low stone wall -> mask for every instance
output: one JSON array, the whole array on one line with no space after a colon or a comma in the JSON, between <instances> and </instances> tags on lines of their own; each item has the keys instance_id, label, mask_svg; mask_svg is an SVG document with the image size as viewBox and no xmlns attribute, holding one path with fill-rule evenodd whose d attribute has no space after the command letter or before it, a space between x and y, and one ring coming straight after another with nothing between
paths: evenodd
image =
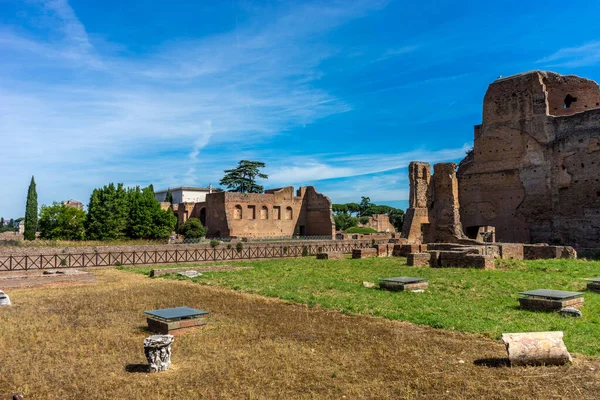
<instances>
[{"instance_id":1,"label":"low stone wall","mask_svg":"<svg viewBox=\"0 0 600 400\"><path fill-rule=\"evenodd\" d=\"M94 248L71 248L59 249L15 248L22 251L0 254L0 271L58 268L104 267L109 266L151 264L168 264L205 261L238 260L262 258L279 258L298 257L333 251L345 253L350 253L355 249L365 249L369 248L374 252L372 240L353 240L349 241L332 240L328 241L299 241L256 243L244 243L243 249L237 249L235 245L220 244L214 248L207 245L106 246Z\"/></svg>"},{"instance_id":2,"label":"low stone wall","mask_svg":"<svg viewBox=\"0 0 600 400\"><path fill-rule=\"evenodd\" d=\"M576 251L570 246L556 246L541 244L537 244L533 245L524 245L524 260L549 259L576 259L577 255Z\"/></svg>"},{"instance_id":3,"label":"low stone wall","mask_svg":"<svg viewBox=\"0 0 600 400\"><path fill-rule=\"evenodd\" d=\"M356 249L352 250L352 258L355 259L370 258L379 256L378 255L378 253L377 249L371 247L369 248Z\"/></svg>"}]
</instances>

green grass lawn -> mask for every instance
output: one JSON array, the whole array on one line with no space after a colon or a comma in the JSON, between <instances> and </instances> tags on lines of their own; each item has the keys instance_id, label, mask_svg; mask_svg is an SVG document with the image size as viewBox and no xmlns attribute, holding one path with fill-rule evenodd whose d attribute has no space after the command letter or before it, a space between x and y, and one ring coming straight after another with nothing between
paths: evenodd
<instances>
[{"instance_id":1,"label":"green grass lawn","mask_svg":"<svg viewBox=\"0 0 600 400\"><path fill-rule=\"evenodd\" d=\"M221 264L252 266L251 270L206 273L192 280L200 284L219 286L349 313L368 314L446 329L480 334L494 338L500 338L501 333L512 332L561 330L565 332L565 343L572 352L600 357L600 293L586 292L582 318L562 317L556 313L534 312L519 309L517 292L542 288L575 291L586 291L586 282L582 279L600 276L600 262L578 260L500 261L496 270L415 268L407 266L405 258L392 257L357 260L317 260L313 257L237 262L227 262ZM429 288L425 293L393 292L364 287L362 281L377 282L377 277L412 276L429 278ZM137 267L124 269L147 274L153 267ZM189 279L168 274L166 279Z\"/></svg>"}]
</instances>

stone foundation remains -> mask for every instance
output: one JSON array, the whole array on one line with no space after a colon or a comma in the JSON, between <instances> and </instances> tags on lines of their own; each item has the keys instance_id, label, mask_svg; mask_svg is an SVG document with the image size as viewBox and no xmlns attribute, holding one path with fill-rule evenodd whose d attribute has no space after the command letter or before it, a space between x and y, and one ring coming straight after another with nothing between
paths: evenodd
<instances>
[{"instance_id":1,"label":"stone foundation remains","mask_svg":"<svg viewBox=\"0 0 600 400\"><path fill-rule=\"evenodd\" d=\"M149 372L156 372L165 371L169 369L171 362L171 348L174 338L172 335L154 335L144 339L144 349L145 355L149 364Z\"/></svg>"},{"instance_id":2,"label":"stone foundation remains","mask_svg":"<svg viewBox=\"0 0 600 400\"><path fill-rule=\"evenodd\" d=\"M352 252L352 259L358 259L376 257L378 256L378 252L377 249L373 248L365 248L361 249L353 249Z\"/></svg>"},{"instance_id":3,"label":"stone foundation remains","mask_svg":"<svg viewBox=\"0 0 600 400\"><path fill-rule=\"evenodd\" d=\"M561 365L571 363L572 359L563 341L563 332L556 332L507 333L501 335L506 348L509 360L512 366L534 365Z\"/></svg>"}]
</instances>

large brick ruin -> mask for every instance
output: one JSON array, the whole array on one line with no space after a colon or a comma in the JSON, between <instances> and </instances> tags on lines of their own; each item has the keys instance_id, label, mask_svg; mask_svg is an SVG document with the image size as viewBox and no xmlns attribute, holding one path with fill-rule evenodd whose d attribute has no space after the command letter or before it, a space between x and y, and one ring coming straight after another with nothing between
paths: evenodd
<instances>
[{"instance_id":1,"label":"large brick ruin","mask_svg":"<svg viewBox=\"0 0 600 400\"><path fill-rule=\"evenodd\" d=\"M597 82L575 76L564 76L551 72L533 71L497 80L490 85L484 99L482 124L475 127L474 148L460 164L458 171L459 200L461 207L461 220L468 237L474 237L481 227L494 226L497 241L505 242L567 244L579 248L600 248L600 91Z\"/></svg>"},{"instance_id":2,"label":"large brick ruin","mask_svg":"<svg viewBox=\"0 0 600 400\"><path fill-rule=\"evenodd\" d=\"M278 189L266 190L264 194L227 192L207 193L205 202L176 204L172 206L173 211L178 218L178 222L180 226L191 217L198 218L207 228L209 237L228 237L251 238L270 237L315 236L335 237L335 224L333 219L331 202L329 198L317 192L313 186L299 188L295 195L293 187L286 187ZM169 207L170 203L161 203L165 209Z\"/></svg>"},{"instance_id":3,"label":"large brick ruin","mask_svg":"<svg viewBox=\"0 0 600 400\"><path fill-rule=\"evenodd\" d=\"M433 176L429 164L415 161L409 165L410 197L402 235L412 243L468 243L468 239L480 242L544 243L573 246L580 249L600 247L600 91L596 82L574 76L563 76L549 72L534 71L498 80L490 85L484 99L483 123L475 127L474 147L460 164L457 171L454 163L435 164ZM560 248L534 251L561 251Z\"/></svg>"}]
</instances>

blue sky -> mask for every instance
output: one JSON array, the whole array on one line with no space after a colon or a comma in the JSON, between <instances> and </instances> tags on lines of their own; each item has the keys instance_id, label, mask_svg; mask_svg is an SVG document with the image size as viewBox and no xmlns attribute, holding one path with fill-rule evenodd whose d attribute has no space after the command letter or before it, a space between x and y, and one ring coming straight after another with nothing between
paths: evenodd
<instances>
[{"instance_id":1,"label":"blue sky","mask_svg":"<svg viewBox=\"0 0 600 400\"><path fill-rule=\"evenodd\" d=\"M0 177L0 217L22 217L29 178L35 174L40 205L72 198L87 203L92 189L111 182L139 185L153 184L156 189L186 185L216 185L226 170L242 159L266 161L269 177L265 187L312 185L336 202L359 201L362 195L377 203L405 207L408 195L407 166L410 161L459 161L472 144L473 126L481 122L482 100L488 84L498 77L538 68L600 80L599 2L449 1L340 1L336 2L240 1L173 1L52 0L28 1L0 0Z\"/></svg>"}]
</instances>

